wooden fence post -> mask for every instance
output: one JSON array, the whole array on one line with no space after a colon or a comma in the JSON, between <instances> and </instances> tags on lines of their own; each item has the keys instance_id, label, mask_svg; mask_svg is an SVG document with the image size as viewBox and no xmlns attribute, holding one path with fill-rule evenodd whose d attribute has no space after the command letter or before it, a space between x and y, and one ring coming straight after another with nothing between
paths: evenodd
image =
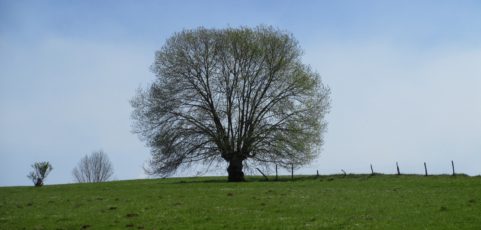
<instances>
[{"instance_id":1,"label":"wooden fence post","mask_svg":"<svg viewBox=\"0 0 481 230\"><path fill-rule=\"evenodd\" d=\"M277 163L275 166L276 175L275 179L277 182L278 178L278 172Z\"/></svg>"},{"instance_id":2,"label":"wooden fence post","mask_svg":"<svg viewBox=\"0 0 481 230\"><path fill-rule=\"evenodd\" d=\"M258 168L256 168L262 175L265 179L267 182L269 180L267 176Z\"/></svg>"},{"instance_id":3,"label":"wooden fence post","mask_svg":"<svg viewBox=\"0 0 481 230\"><path fill-rule=\"evenodd\" d=\"M424 162L425 174L425 176L428 176L428 174L426 162Z\"/></svg>"},{"instance_id":4,"label":"wooden fence post","mask_svg":"<svg viewBox=\"0 0 481 230\"><path fill-rule=\"evenodd\" d=\"M455 170L454 163L455 162L451 161L452 165L452 175L455 176Z\"/></svg>"},{"instance_id":5,"label":"wooden fence post","mask_svg":"<svg viewBox=\"0 0 481 230\"><path fill-rule=\"evenodd\" d=\"M291 166L291 178L293 181L294 177L294 172L293 174L294 170L294 167L292 163Z\"/></svg>"},{"instance_id":6,"label":"wooden fence post","mask_svg":"<svg viewBox=\"0 0 481 230\"><path fill-rule=\"evenodd\" d=\"M397 171L397 175L400 175L400 171L399 166L397 161L396 163Z\"/></svg>"}]
</instances>

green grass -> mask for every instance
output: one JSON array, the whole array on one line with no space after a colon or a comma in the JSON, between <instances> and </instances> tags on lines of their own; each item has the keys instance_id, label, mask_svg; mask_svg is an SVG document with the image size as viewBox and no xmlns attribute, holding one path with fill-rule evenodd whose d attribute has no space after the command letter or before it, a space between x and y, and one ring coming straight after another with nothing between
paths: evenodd
<instances>
[{"instance_id":1,"label":"green grass","mask_svg":"<svg viewBox=\"0 0 481 230\"><path fill-rule=\"evenodd\" d=\"M74 184L45 186L40 188L28 187L0 187L0 229L481 229L481 178L462 176L431 176L427 177L408 175L397 176L391 175L350 175L346 177L340 176L304 177L291 182L286 178L278 182L264 182L259 178L247 178L251 182L241 183L226 183L224 177L210 178L183 178L121 181L93 184Z\"/></svg>"}]
</instances>

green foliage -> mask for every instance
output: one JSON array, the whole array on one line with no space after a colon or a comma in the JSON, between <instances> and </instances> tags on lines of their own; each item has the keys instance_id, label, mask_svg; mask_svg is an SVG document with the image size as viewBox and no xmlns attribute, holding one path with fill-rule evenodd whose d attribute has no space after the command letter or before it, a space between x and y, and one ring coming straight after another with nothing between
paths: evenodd
<instances>
[{"instance_id":1,"label":"green foliage","mask_svg":"<svg viewBox=\"0 0 481 230\"><path fill-rule=\"evenodd\" d=\"M43 186L44 182L46 178L53 168L51 164L48 162L37 162L32 165L33 171L32 171L26 176L30 179L31 179L35 186L38 187Z\"/></svg>"},{"instance_id":2,"label":"green foliage","mask_svg":"<svg viewBox=\"0 0 481 230\"><path fill-rule=\"evenodd\" d=\"M232 175L242 181L242 165L252 163L285 166L307 164L318 154L323 142L323 134L326 130L326 122L323 117L330 111L330 90L322 81L321 77L308 66L302 63L302 51L297 41L292 34L267 26L259 26L254 28L241 27L237 28L215 29L198 28L191 30L184 30L171 36L157 53L152 69L157 78L150 87L144 90L140 90L131 102L134 109L132 116L135 122L134 131L151 148L152 158L147 171L152 174L164 176L172 174L184 165L187 169L189 164L201 162L207 165L224 161L236 166L228 170L230 179Z\"/></svg>"},{"instance_id":3,"label":"green foliage","mask_svg":"<svg viewBox=\"0 0 481 230\"><path fill-rule=\"evenodd\" d=\"M481 224L481 177L451 176L431 176L349 175L343 176L304 177L291 181L284 177L278 182L262 182L262 178L247 177L250 182L240 184L224 182L225 178L184 178L124 181L90 184L77 184L46 186L39 190L29 187L0 187L0 229L121 229L126 228L143 229L478 229Z\"/></svg>"}]
</instances>

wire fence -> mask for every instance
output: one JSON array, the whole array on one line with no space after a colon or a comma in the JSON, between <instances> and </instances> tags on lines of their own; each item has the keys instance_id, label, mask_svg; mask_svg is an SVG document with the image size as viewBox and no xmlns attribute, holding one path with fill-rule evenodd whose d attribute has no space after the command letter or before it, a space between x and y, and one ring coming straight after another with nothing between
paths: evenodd
<instances>
[{"instance_id":1,"label":"wire fence","mask_svg":"<svg viewBox=\"0 0 481 230\"><path fill-rule=\"evenodd\" d=\"M424 168L424 176L435 175L437 174L429 174L428 167L426 162L423 162ZM403 174L400 167L398 162L396 162L396 175L403 175ZM266 181L270 180L269 179L268 175L258 168L255 169L263 176ZM451 168L452 172L451 175L456 177L456 173L454 161L451 161ZM370 165L371 175L383 174L384 173L376 172L374 169L373 165L371 163ZM290 168L290 174L291 180L293 180L295 175L294 174L294 165L292 164ZM275 179L273 180L279 180L278 167L279 166L275 165ZM342 174L347 177L347 172L342 169L341 170ZM320 170L316 170L316 176L320 176L319 171Z\"/></svg>"}]
</instances>

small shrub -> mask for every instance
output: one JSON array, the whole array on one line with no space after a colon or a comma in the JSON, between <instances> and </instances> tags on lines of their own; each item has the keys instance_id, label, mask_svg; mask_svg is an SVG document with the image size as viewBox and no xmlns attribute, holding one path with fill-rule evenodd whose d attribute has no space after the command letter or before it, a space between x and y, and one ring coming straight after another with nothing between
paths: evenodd
<instances>
[{"instance_id":1,"label":"small shrub","mask_svg":"<svg viewBox=\"0 0 481 230\"><path fill-rule=\"evenodd\" d=\"M39 187L43 185L45 180L48 175L52 170L53 169L52 165L48 162L37 162L33 164L32 167L34 170L27 175L28 178L32 180L32 181L36 187Z\"/></svg>"},{"instance_id":2,"label":"small shrub","mask_svg":"<svg viewBox=\"0 0 481 230\"><path fill-rule=\"evenodd\" d=\"M94 152L90 155L84 156L78 164L78 166L73 169L72 173L75 181L80 183L99 182L103 182L107 181L112 177L113 173L113 168L112 164L107 155L101 149L100 151Z\"/></svg>"}]
</instances>

